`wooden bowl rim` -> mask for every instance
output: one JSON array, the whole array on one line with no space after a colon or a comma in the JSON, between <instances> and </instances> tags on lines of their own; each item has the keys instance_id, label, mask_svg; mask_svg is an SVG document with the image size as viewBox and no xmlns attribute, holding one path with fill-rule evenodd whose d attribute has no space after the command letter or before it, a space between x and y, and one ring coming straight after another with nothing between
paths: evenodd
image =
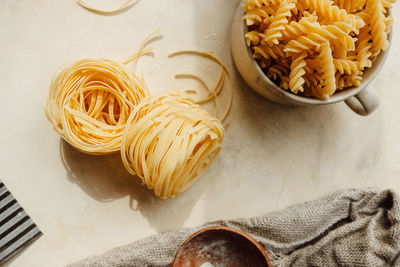
<instances>
[{"instance_id":1,"label":"wooden bowl rim","mask_svg":"<svg viewBox=\"0 0 400 267\"><path fill-rule=\"evenodd\" d=\"M201 234L205 232L212 231L223 231L230 232L245 238L246 239L255 246L262 255L266 261L267 267L272 267L270 260L266 252L259 242L248 234L238 229L233 228L225 226L213 226L211 227L207 227L197 231L189 236L179 247L179 248L175 255L174 260L172 264L172 267L178 267L176 264L177 258L183 247L189 243L192 239Z\"/></svg>"}]
</instances>

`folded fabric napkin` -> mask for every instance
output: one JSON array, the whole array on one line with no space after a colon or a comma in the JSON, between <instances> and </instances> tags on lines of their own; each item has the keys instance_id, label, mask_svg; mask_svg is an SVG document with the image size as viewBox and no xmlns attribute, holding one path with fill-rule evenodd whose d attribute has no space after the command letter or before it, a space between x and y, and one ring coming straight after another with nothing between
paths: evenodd
<instances>
[{"instance_id":1,"label":"folded fabric napkin","mask_svg":"<svg viewBox=\"0 0 400 267\"><path fill-rule=\"evenodd\" d=\"M272 266L400 266L400 196L390 190L380 192L373 189L363 190L351 189L338 192L322 199L290 207L278 212L269 213L264 216L225 221L218 221L194 228L186 228L176 232L169 232L153 236L113 250L101 256L92 257L72 265L73 267L106 266L169 266L172 262L176 252L183 241L197 230L210 226L221 225L236 228L246 232L258 240L265 249L271 260Z\"/></svg>"}]
</instances>

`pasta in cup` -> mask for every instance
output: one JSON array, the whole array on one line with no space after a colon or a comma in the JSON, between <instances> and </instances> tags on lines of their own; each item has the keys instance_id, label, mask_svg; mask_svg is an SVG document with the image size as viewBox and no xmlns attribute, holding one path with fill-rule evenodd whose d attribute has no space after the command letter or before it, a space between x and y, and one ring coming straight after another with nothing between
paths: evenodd
<instances>
[{"instance_id":1,"label":"pasta in cup","mask_svg":"<svg viewBox=\"0 0 400 267\"><path fill-rule=\"evenodd\" d=\"M371 66L374 59L382 51L386 51L389 46L388 35L391 29L392 19L388 12L394 0L383 1L367 0L360 1L338 0L334 1L326 0L315 1L311 0L247 0L244 6L244 20L248 29L245 35L246 42L253 52L253 56L269 78L273 80L280 87L297 95L313 97L324 100L332 96L336 92L354 86L359 86L363 78L363 71Z\"/></svg>"}]
</instances>

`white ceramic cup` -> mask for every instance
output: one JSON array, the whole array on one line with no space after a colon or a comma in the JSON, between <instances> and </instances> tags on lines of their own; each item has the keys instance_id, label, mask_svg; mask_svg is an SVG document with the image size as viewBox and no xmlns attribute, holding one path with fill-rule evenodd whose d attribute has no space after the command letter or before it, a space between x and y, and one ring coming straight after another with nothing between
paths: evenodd
<instances>
[{"instance_id":1,"label":"white ceramic cup","mask_svg":"<svg viewBox=\"0 0 400 267\"><path fill-rule=\"evenodd\" d=\"M274 102L287 105L302 106L306 106L332 104L343 101L357 114L365 116L371 114L379 105L379 98L374 87L370 84L380 71L388 55L388 51L382 51L373 63L373 67L364 71L363 79L360 86L351 87L336 93L327 100L323 100L307 97L295 95L282 89L270 80L264 73L252 56L252 50L246 45L245 35L247 32L247 27L245 23L242 19L244 15L244 9L240 4L233 18L231 33L231 46L233 58L237 68L243 78L250 87L262 96Z\"/></svg>"}]
</instances>

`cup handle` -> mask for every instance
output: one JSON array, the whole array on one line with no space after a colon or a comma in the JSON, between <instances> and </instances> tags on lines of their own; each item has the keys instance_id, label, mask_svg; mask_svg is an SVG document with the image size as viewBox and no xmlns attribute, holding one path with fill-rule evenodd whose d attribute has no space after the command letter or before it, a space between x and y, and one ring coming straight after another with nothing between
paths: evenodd
<instances>
[{"instance_id":1,"label":"cup handle","mask_svg":"<svg viewBox=\"0 0 400 267\"><path fill-rule=\"evenodd\" d=\"M353 110L356 113L362 116L367 116L374 112L374 110L378 107L380 102L379 97L375 89L372 85L368 85L365 89L361 90L361 92L360 93L345 100L345 102L349 108Z\"/></svg>"}]
</instances>

